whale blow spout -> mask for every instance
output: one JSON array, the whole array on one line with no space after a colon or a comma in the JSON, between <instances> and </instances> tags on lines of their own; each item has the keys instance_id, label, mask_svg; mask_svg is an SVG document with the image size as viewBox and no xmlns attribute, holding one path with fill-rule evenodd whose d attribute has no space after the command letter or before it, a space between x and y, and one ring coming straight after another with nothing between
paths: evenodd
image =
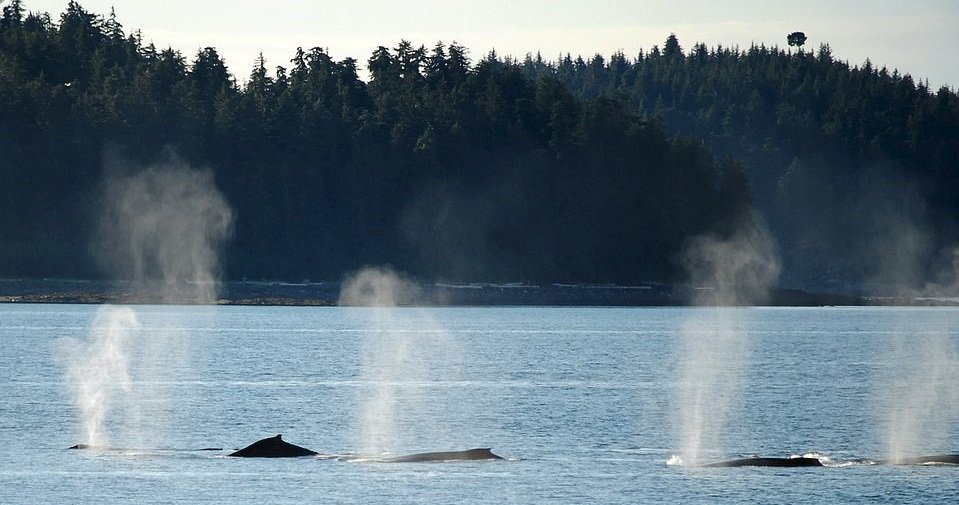
<instances>
[{"instance_id":1,"label":"whale blow spout","mask_svg":"<svg viewBox=\"0 0 959 505\"><path fill-rule=\"evenodd\" d=\"M468 460L502 460L503 458L491 452L491 448L477 448L469 450L457 451L435 452L421 453L384 459L383 462L398 463L421 462L459 461Z\"/></svg>"},{"instance_id":2,"label":"whale blow spout","mask_svg":"<svg viewBox=\"0 0 959 505\"><path fill-rule=\"evenodd\" d=\"M309 449L292 444L282 440L281 435L277 434L276 436L263 439L253 443L246 447L227 455L233 457L247 457L278 458L312 456L319 454Z\"/></svg>"},{"instance_id":3,"label":"whale blow spout","mask_svg":"<svg viewBox=\"0 0 959 505\"><path fill-rule=\"evenodd\" d=\"M769 457L752 457L750 458L739 459L705 465L705 467L819 467L824 466L818 458L808 457L773 458Z\"/></svg>"}]
</instances>

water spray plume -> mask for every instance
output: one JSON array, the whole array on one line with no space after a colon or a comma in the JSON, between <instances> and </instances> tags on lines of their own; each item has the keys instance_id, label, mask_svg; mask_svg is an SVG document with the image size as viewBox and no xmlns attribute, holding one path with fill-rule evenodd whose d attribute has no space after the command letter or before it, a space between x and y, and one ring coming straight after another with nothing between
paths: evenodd
<instances>
[{"instance_id":1,"label":"water spray plume","mask_svg":"<svg viewBox=\"0 0 959 505\"><path fill-rule=\"evenodd\" d=\"M127 356L131 335L139 330L140 324L133 309L105 306L99 310L93 324L89 343L69 339L67 353L74 358L67 365L67 381L73 393L74 401L80 411L84 444L96 448L106 447L109 443L104 424L113 402L131 390Z\"/></svg>"},{"instance_id":2,"label":"water spray plume","mask_svg":"<svg viewBox=\"0 0 959 505\"><path fill-rule=\"evenodd\" d=\"M402 277L391 269L378 267L367 267L349 277L342 283L338 304L344 306L391 307L410 305L422 300L422 290L413 282Z\"/></svg>"},{"instance_id":3,"label":"water spray plume","mask_svg":"<svg viewBox=\"0 0 959 505\"><path fill-rule=\"evenodd\" d=\"M228 236L231 228L232 213L224 198L215 187L210 172L192 170L177 158L136 171L109 170L102 192L102 210L98 233L92 248L105 272L112 277L130 280L139 292L140 299L170 303L210 303L216 301L219 249ZM161 323L147 334L142 329L135 308L105 306L99 310L91 326L89 342L85 344L68 339L66 347L67 383L80 412L85 445L102 447L107 444L107 426L119 428L137 443L148 437L142 431L144 425L157 426L163 422L163 413L172 409L155 408L146 416L146 404L158 405L167 400L157 389L145 390L139 385L167 378L171 359L180 364L187 362L189 339L177 334L172 328L176 322ZM121 411L125 416L111 414Z\"/></svg>"},{"instance_id":4,"label":"water spray plume","mask_svg":"<svg viewBox=\"0 0 959 505\"><path fill-rule=\"evenodd\" d=\"M462 363L462 353L457 343L426 310L396 307L400 305L413 305L423 302L422 292L416 284L385 268L366 268L342 282L340 305L370 307L361 313L367 326L362 348L362 378L370 387L358 406L359 429L358 444L365 453L380 454L402 449L416 439L436 443L444 437L451 438L445 423L441 426L428 420L437 418L434 412L424 412L422 386L438 379L452 380ZM462 405L448 405L445 412L447 421L454 420L466 407ZM407 431L410 426L415 426L415 432Z\"/></svg>"},{"instance_id":5,"label":"water spray plume","mask_svg":"<svg viewBox=\"0 0 959 505\"><path fill-rule=\"evenodd\" d=\"M740 388L749 350L744 323L736 309L715 307L751 305L765 301L770 288L777 280L780 268L771 236L754 216L731 237L703 236L690 241L684 253L684 262L696 293L693 301L696 305L714 308L701 308L691 312L691 317L683 324L679 366L680 379L678 395L679 424L676 435L680 442L682 452L669 460L674 464L699 465L703 449L721 450L721 439L729 416L741 396Z\"/></svg>"},{"instance_id":6,"label":"water spray plume","mask_svg":"<svg viewBox=\"0 0 959 505\"><path fill-rule=\"evenodd\" d=\"M690 282L694 287L703 288L697 291L693 301L695 305L703 306L708 305L726 306L753 305L766 301L771 287L777 280L780 272L780 265L772 237L768 230L754 216L749 224L728 238L709 235L694 238L686 246L682 260L690 276Z\"/></svg>"},{"instance_id":7,"label":"water spray plume","mask_svg":"<svg viewBox=\"0 0 959 505\"><path fill-rule=\"evenodd\" d=\"M959 359L956 347L950 340L948 330L943 328L932 333L914 336L908 343L902 341L907 337L901 337L893 362L901 364L901 369L891 383L883 386L884 395L892 394L889 410L887 448L888 459L896 463L925 451L952 450L954 441L950 440L948 423L959 409ZM908 352L904 349L905 344L914 348Z\"/></svg>"},{"instance_id":8,"label":"water spray plume","mask_svg":"<svg viewBox=\"0 0 959 505\"><path fill-rule=\"evenodd\" d=\"M952 310L935 310L917 321L910 310L896 311L896 317L891 323L894 337L884 356L889 366L874 383L874 398L877 423L885 433L887 459L896 462L926 451L953 451L955 440L950 440L951 424L959 411L959 351L955 339L956 318ZM894 177L891 183L874 185L870 190L882 198L874 198L871 212L865 219L865 225L872 233L863 248L866 263L873 266L873 275L868 284L876 288L879 296L955 296L959 270L954 245L941 246L929 222L925 199L907 178ZM937 254L933 254L936 247L943 247ZM937 255L940 261L930 261Z\"/></svg>"},{"instance_id":9,"label":"water spray plume","mask_svg":"<svg viewBox=\"0 0 959 505\"><path fill-rule=\"evenodd\" d=\"M373 389L362 405L360 414L361 442L364 452L377 453L389 450L396 444L397 438L394 422L398 392L396 382L403 378L401 371L407 368L408 346L405 339L389 332L395 323L385 310L398 305L401 300L410 300L409 292L416 293L416 287L391 270L383 268L365 268L343 282L339 299L339 305L377 307L368 321L369 332L364 341L362 377L372 384Z\"/></svg>"},{"instance_id":10,"label":"water spray plume","mask_svg":"<svg viewBox=\"0 0 959 505\"><path fill-rule=\"evenodd\" d=\"M110 178L104 186L103 196L104 208L100 221L98 239L93 249L105 271L115 276L135 281L141 290L148 290L165 302L209 303L215 301L217 282L220 273L219 250L231 232L232 213L228 204L216 188L210 171L195 171L175 160L168 163L151 166L139 172Z\"/></svg>"}]
</instances>

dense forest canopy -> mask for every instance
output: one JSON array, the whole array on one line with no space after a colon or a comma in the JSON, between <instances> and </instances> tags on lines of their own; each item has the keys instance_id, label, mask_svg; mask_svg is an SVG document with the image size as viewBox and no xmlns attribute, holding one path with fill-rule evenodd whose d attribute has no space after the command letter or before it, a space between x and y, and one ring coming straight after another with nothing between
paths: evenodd
<instances>
[{"instance_id":1,"label":"dense forest canopy","mask_svg":"<svg viewBox=\"0 0 959 505\"><path fill-rule=\"evenodd\" d=\"M817 53L756 46L744 50L696 45L687 54L675 37L637 56L514 60L491 53L475 60L456 42L425 48L401 40L395 47L380 47L367 59L368 82L359 78L361 61L349 58L337 62L322 48L296 49L289 64L270 71L261 57L241 86L212 46L188 58L173 48L160 49L125 30L115 15L94 15L72 1L57 21L12 2L3 7L0 35L0 276L53 277L103 277L87 245L100 208L99 189L106 174L171 160L211 170L237 218L224 264L229 278L335 279L366 264L388 264L425 280L634 283L683 279L678 254L692 236L730 233L759 214L769 223L785 262L784 279L803 288L848 287L871 279L919 286L952 266L959 162L959 97L948 88L934 92L905 74L837 61L825 45Z\"/></svg>"},{"instance_id":2,"label":"dense forest canopy","mask_svg":"<svg viewBox=\"0 0 959 505\"><path fill-rule=\"evenodd\" d=\"M867 281L918 288L930 283L949 284L955 281L959 175L959 97L945 86L934 93L924 82L915 83L910 75L875 67L867 60L860 68L834 58L828 45L821 46L816 53L755 46L742 50L697 44L685 54L675 36L669 36L662 49L657 47L632 59L616 52L608 61L598 54L589 60L565 58L553 63L529 55L521 64L527 76L557 78L580 99L615 97L640 116L659 118L671 132L698 139L716 156L730 156L744 165L756 202L776 233L785 265L784 279L804 286L853 285Z\"/></svg>"}]
</instances>

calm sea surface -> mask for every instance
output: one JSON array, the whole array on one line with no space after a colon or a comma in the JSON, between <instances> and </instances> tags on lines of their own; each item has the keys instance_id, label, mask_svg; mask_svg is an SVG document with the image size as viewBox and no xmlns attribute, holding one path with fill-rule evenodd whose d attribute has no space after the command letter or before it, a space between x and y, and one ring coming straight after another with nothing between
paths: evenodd
<instances>
[{"instance_id":1,"label":"calm sea surface","mask_svg":"<svg viewBox=\"0 0 959 505\"><path fill-rule=\"evenodd\" d=\"M453 308L423 309L34 305L0 304L0 503L510 503L955 503L959 494L959 466L897 466L865 464L900 450L906 455L959 453L959 310L932 308L691 309L685 308ZM317 458L263 460L222 457L231 450L281 432L286 440L326 454L380 455L490 447L507 461L396 464ZM826 458L827 468L700 468L666 463L696 445L700 463L756 455L783 457L811 453ZM65 448L87 439L90 428L111 450L76 451Z\"/></svg>"}]
</instances>

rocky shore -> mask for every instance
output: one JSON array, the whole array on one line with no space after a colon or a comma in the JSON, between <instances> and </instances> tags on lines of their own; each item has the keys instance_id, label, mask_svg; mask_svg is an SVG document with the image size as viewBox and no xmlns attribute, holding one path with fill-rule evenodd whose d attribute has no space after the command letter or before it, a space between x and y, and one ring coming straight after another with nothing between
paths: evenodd
<instances>
[{"instance_id":1,"label":"rocky shore","mask_svg":"<svg viewBox=\"0 0 959 505\"><path fill-rule=\"evenodd\" d=\"M340 282L317 282L243 281L225 282L215 286L190 286L148 285L134 282L46 279L0 279L0 303L153 304L176 303L214 303L222 305L333 306L338 305ZM564 306L689 306L698 291L712 289L708 287L651 283L627 286L602 284L588 284L468 283L464 284L437 283L418 285L418 305L480 306L539 305ZM811 293L800 290L779 289L772 292L766 305L777 306L878 305L928 306L959 305L959 300L953 298L883 297L820 293ZM215 298L192 298L183 294L199 291L216 293Z\"/></svg>"}]
</instances>

